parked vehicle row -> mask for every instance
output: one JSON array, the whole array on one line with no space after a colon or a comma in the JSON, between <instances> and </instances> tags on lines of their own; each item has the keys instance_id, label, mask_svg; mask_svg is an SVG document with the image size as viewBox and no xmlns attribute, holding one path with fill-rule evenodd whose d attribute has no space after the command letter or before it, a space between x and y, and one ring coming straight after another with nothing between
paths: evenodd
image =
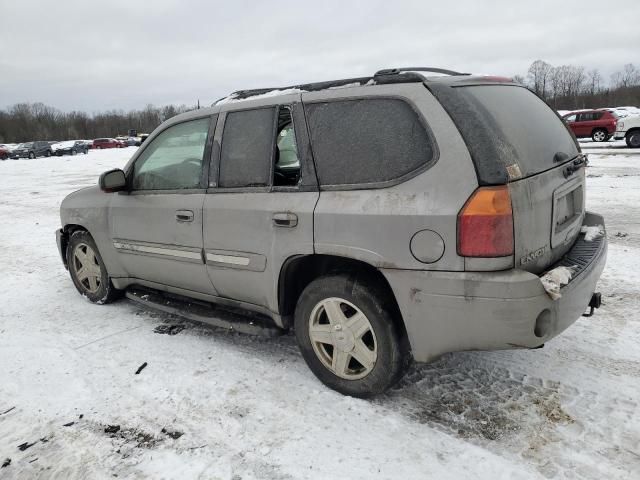
<instances>
[{"instance_id":1,"label":"parked vehicle row","mask_svg":"<svg viewBox=\"0 0 640 480\"><path fill-rule=\"evenodd\" d=\"M640 110L630 107L619 107L617 108L606 108L590 110L583 110L567 113L562 117L577 138L590 138L595 142L605 142L612 138L619 140L625 139L628 148L640 148Z\"/></svg>"},{"instance_id":2,"label":"parked vehicle row","mask_svg":"<svg viewBox=\"0 0 640 480\"><path fill-rule=\"evenodd\" d=\"M138 137L101 138L93 140L72 140L57 142L59 141L36 141L26 142L19 144L0 144L0 160L26 158L48 157L54 155L58 156L67 155L76 155L80 153L87 154L89 149L124 148L130 146L139 146L148 135L142 135Z\"/></svg>"}]
</instances>

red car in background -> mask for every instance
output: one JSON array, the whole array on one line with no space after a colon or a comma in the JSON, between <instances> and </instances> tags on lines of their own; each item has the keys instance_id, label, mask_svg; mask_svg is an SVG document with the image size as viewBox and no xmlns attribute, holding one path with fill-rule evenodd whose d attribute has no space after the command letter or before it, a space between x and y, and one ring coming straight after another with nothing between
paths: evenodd
<instances>
[{"instance_id":1,"label":"red car in background","mask_svg":"<svg viewBox=\"0 0 640 480\"><path fill-rule=\"evenodd\" d=\"M125 145L123 143L115 139L111 138L100 138L94 140L92 148L96 149L115 148L121 148Z\"/></svg>"},{"instance_id":2,"label":"red car in background","mask_svg":"<svg viewBox=\"0 0 640 480\"><path fill-rule=\"evenodd\" d=\"M562 117L577 138L591 138L596 142L603 142L609 140L616 130L617 119L611 112L604 110L583 110L585 111L574 112L567 114Z\"/></svg>"},{"instance_id":3,"label":"red car in background","mask_svg":"<svg viewBox=\"0 0 640 480\"><path fill-rule=\"evenodd\" d=\"M8 158L10 153L8 149L5 148L0 146L0 160L4 160Z\"/></svg>"}]
</instances>

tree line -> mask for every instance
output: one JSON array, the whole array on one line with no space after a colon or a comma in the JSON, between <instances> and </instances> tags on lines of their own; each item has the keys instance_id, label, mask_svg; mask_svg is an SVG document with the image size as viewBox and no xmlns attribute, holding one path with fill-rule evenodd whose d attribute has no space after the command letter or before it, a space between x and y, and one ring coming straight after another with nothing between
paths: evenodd
<instances>
[{"instance_id":1,"label":"tree line","mask_svg":"<svg viewBox=\"0 0 640 480\"><path fill-rule=\"evenodd\" d=\"M41 103L18 103L4 110L0 109L0 143L15 143L36 140L49 140L92 139L104 137L114 137L118 135L127 135L129 129L136 129L138 133L149 133L164 121L178 114L194 109L185 105L176 106L172 105L157 107L150 105L141 110L134 110L127 112L120 110L112 110L91 115L80 111L64 112Z\"/></svg>"},{"instance_id":2,"label":"tree line","mask_svg":"<svg viewBox=\"0 0 640 480\"><path fill-rule=\"evenodd\" d=\"M129 129L135 129L140 133L149 133L164 121L180 113L194 109L185 105L156 107L150 104L145 109L128 111L114 110L91 115L80 111L64 112L40 103L19 103L0 111L0 143L13 143L38 140L90 139L126 135ZM566 65L554 66L542 60L536 60L530 66L525 76L515 75L514 80L525 85L544 99L553 109L570 110L589 108L624 106L640 106L640 70L633 64L626 64L623 69L612 74L607 83L597 68L588 70L582 66Z\"/></svg>"},{"instance_id":3,"label":"tree line","mask_svg":"<svg viewBox=\"0 0 640 480\"><path fill-rule=\"evenodd\" d=\"M553 108L563 110L571 110L589 108L624 106L640 106L640 70L632 63L624 65L623 69L612 74L607 83L598 69L587 69L582 66L566 65L554 66L543 60L536 60L529 66L526 76L516 75L513 79L525 85L547 101Z\"/></svg>"}]
</instances>

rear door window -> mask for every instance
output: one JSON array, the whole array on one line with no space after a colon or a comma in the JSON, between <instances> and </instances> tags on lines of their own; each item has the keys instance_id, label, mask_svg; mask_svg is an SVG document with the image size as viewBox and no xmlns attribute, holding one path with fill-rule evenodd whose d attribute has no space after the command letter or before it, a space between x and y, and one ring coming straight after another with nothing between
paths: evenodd
<instances>
[{"instance_id":1,"label":"rear door window","mask_svg":"<svg viewBox=\"0 0 640 480\"><path fill-rule=\"evenodd\" d=\"M436 147L419 116L407 102L392 98L366 98L312 103L306 104L306 109L319 182L325 186L360 186L387 182L401 178L427 166L435 157Z\"/></svg>"},{"instance_id":2,"label":"rear door window","mask_svg":"<svg viewBox=\"0 0 640 480\"><path fill-rule=\"evenodd\" d=\"M228 113L225 121L221 149L219 187L261 187L270 185L272 160L274 154L275 124L276 117L275 107L232 112Z\"/></svg>"},{"instance_id":3,"label":"rear door window","mask_svg":"<svg viewBox=\"0 0 640 480\"><path fill-rule=\"evenodd\" d=\"M573 158L579 153L578 148L569 131L554 111L542 100L526 88L512 85L474 85L454 88L479 112L490 137L497 143L496 149L501 158L498 160L512 173L514 164L518 166L520 176L525 177L550 169L558 164L553 162L556 154L561 152L567 155L567 159Z\"/></svg>"}]
</instances>

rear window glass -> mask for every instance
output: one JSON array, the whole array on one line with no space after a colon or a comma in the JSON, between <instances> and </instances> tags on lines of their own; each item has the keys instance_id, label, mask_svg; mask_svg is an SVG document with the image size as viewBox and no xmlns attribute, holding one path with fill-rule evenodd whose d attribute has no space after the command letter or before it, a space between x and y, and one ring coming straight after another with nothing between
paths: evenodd
<instances>
[{"instance_id":1,"label":"rear window glass","mask_svg":"<svg viewBox=\"0 0 640 480\"><path fill-rule=\"evenodd\" d=\"M498 143L497 148L502 161L512 178L520 176L514 173L514 164L518 166L521 175L525 177L555 167L554 158L557 153L561 152L572 158L579 153L575 141L561 120L547 104L526 88L506 85L481 85L475 86L456 87L456 90L474 105L481 114L491 135Z\"/></svg>"},{"instance_id":2,"label":"rear window glass","mask_svg":"<svg viewBox=\"0 0 640 480\"><path fill-rule=\"evenodd\" d=\"M333 101L306 105L313 149L319 181L321 185L357 185L378 183L397 179L425 165L434 158L435 146L416 113L407 103L399 99L377 98Z\"/></svg>"}]
</instances>

